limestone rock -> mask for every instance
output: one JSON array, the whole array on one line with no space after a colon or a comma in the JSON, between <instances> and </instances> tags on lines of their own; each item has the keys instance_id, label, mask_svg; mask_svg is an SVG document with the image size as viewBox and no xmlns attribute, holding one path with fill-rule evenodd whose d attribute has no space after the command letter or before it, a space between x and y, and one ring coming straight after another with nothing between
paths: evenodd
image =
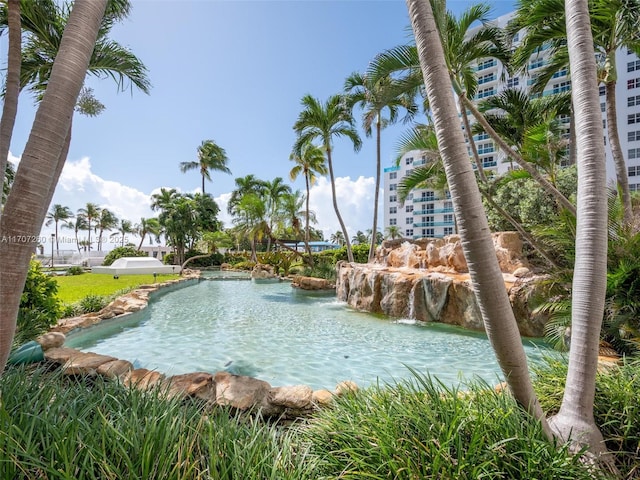
<instances>
[{"instance_id":1,"label":"limestone rock","mask_svg":"<svg viewBox=\"0 0 640 480\"><path fill-rule=\"evenodd\" d=\"M71 356L63 366L63 372L67 375L88 375L95 376L99 367L105 363L114 361L117 359L110 356L87 352L88 353L81 352L77 352L77 354Z\"/></svg>"},{"instance_id":2,"label":"limestone rock","mask_svg":"<svg viewBox=\"0 0 640 480\"><path fill-rule=\"evenodd\" d=\"M141 390L148 390L160 383L166 377L157 371L153 371L143 368L130 371L129 374L124 377L123 384L128 387L135 387Z\"/></svg>"},{"instance_id":3,"label":"limestone rock","mask_svg":"<svg viewBox=\"0 0 640 480\"><path fill-rule=\"evenodd\" d=\"M270 265L262 264L256 264L253 269L251 273L251 279L273 279L278 278L274 271L274 267Z\"/></svg>"},{"instance_id":4,"label":"limestone rock","mask_svg":"<svg viewBox=\"0 0 640 480\"><path fill-rule=\"evenodd\" d=\"M220 405L227 405L242 411L249 410L262 404L265 397L271 387L269 383L252 377L235 375L227 372L217 372L214 377L216 388L216 403Z\"/></svg>"},{"instance_id":5,"label":"limestone rock","mask_svg":"<svg viewBox=\"0 0 640 480\"><path fill-rule=\"evenodd\" d=\"M213 375L205 372L194 372L185 374L172 376L166 381L168 385L168 394L170 397L182 395L201 399L209 402L214 403L216 399L216 386L213 379Z\"/></svg>"},{"instance_id":6,"label":"limestone rock","mask_svg":"<svg viewBox=\"0 0 640 480\"><path fill-rule=\"evenodd\" d=\"M352 381L341 381L336 387L334 393L337 396L341 396L350 393L357 392L359 389L358 385Z\"/></svg>"},{"instance_id":7,"label":"limestone rock","mask_svg":"<svg viewBox=\"0 0 640 480\"><path fill-rule=\"evenodd\" d=\"M318 405L322 407L327 406L331 404L333 400L334 394L328 390L324 389L313 391L312 396L312 402L316 405Z\"/></svg>"},{"instance_id":8,"label":"limestone rock","mask_svg":"<svg viewBox=\"0 0 640 480\"><path fill-rule=\"evenodd\" d=\"M51 348L56 348L61 347L64 343L66 338L64 334L60 332L54 332L52 331L39 336L36 340L41 346L43 350L47 350Z\"/></svg>"},{"instance_id":9,"label":"limestone rock","mask_svg":"<svg viewBox=\"0 0 640 480\"><path fill-rule=\"evenodd\" d=\"M299 385L295 386L284 386L271 388L268 393L268 401L272 404L294 409L306 409L311 408L313 392L309 386L303 385Z\"/></svg>"},{"instance_id":10,"label":"limestone rock","mask_svg":"<svg viewBox=\"0 0 640 480\"><path fill-rule=\"evenodd\" d=\"M106 362L96 368L96 373L105 377L116 380L120 380L130 373L134 368L132 363L126 360L117 359L112 361Z\"/></svg>"},{"instance_id":11,"label":"limestone rock","mask_svg":"<svg viewBox=\"0 0 640 480\"><path fill-rule=\"evenodd\" d=\"M335 285L325 279L320 278L297 275L293 277L292 284L293 287L302 289L303 290L331 290L335 289Z\"/></svg>"}]
</instances>

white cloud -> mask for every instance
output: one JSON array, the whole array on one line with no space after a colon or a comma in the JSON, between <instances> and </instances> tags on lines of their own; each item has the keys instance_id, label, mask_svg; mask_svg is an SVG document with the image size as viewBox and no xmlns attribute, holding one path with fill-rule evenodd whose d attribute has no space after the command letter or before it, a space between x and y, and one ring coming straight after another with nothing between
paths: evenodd
<instances>
[{"instance_id":1,"label":"white cloud","mask_svg":"<svg viewBox=\"0 0 640 480\"><path fill-rule=\"evenodd\" d=\"M354 181L349 177L336 177L336 195L339 210L346 227L350 239L359 231L365 232L372 228L373 216L373 201L375 190L375 181L373 177L359 177ZM322 229L326 239L341 228L334 210L330 182L327 177L322 177L310 190L310 209L315 212L318 222L314 227ZM382 218L379 213L378 223L381 230Z\"/></svg>"}]
</instances>

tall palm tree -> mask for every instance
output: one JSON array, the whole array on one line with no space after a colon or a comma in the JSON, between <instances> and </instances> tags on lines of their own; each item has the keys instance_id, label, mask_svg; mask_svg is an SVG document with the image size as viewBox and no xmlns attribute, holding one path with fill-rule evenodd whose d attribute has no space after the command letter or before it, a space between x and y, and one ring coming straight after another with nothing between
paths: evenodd
<instances>
[{"instance_id":1,"label":"tall palm tree","mask_svg":"<svg viewBox=\"0 0 640 480\"><path fill-rule=\"evenodd\" d=\"M290 186L284 183L283 177L276 177L274 180L265 182L265 197L269 229L272 230L277 220L278 214L286 195L291 195L292 191ZM268 240L267 251L270 251L271 244L271 240L269 236Z\"/></svg>"},{"instance_id":2,"label":"tall palm tree","mask_svg":"<svg viewBox=\"0 0 640 480\"><path fill-rule=\"evenodd\" d=\"M565 8L568 51L572 76L572 96L574 104L577 130L578 192L579 203L576 230L576 246L572 293L572 317L568 372L560 411L548 421L554 433L563 440L570 440L580 448L585 447L598 456L606 451L602 435L595 423L593 412L595 394L599 336L604 313L607 273L607 215L605 158L595 61L592 48L593 40L587 0L566 0Z\"/></svg>"},{"instance_id":3,"label":"tall palm tree","mask_svg":"<svg viewBox=\"0 0 640 480\"><path fill-rule=\"evenodd\" d=\"M212 140L206 140L201 143L197 150L198 161L189 161L180 163L180 170L184 173L191 170L199 170L202 177L202 194L205 194L205 180L211 181L210 171L216 171L231 174L230 170L227 166L228 159L225 150Z\"/></svg>"},{"instance_id":4,"label":"tall palm tree","mask_svg":"<svg viewBox=\"0 0 640 480\"><path fill-rule=\"evenodd\" d=\"M56 250L58 256L59 254L59 234L58 227L60 221L64 222L75 216L69 207L58 204L54 204L49 211L46 216L47 220L45 224L47 227L53 223L55 224Z\"/></svg>"},{"instance_id":5,"label":"tall palm tree","mask_svg":"<svg viewBox=\"0 0 640 480\"><path fill-rule=\"evenodd\" d=\"M504 284L504 280L497 260L485 212L482 206L481 196L469 158L465 139L459 122L446 60L431 2L418 0L408 0L409 14L416 40L417 49L437 138L449 185L460 236L472 283L488 336L510 389L519 404L536 418L540 419L547 432L549 431L544 415L533 389L527 365L527 361L515 319Z\"/></svg>"},{"instance_id":6,"label":"tall palm tree","mask_svg":"<svg viewBox=\"0 0 640 480\"><path fill-rule=\"evenodd\" d=\"M236 208L237 213L233 220L234 225L249 239L251 247L251 260L257 262L256 242L262 239L265 235L270 233L268 229L268 224L266 218L267 213L266 204L263 198L254 193L248 193L242 197Z\"/></svg>"},{"instance_id":7,"label":"tall palm tree","mask_svg":"<svg viewBox=\"0 0 640 480\"><path fill-rule=\"evenodd\" d=\"M20 8L20 0L7 0L6 8L8 33L8 53L2 116L0 120L0 174L3 186L4 185L5 171L8 164L8 156L11 139L17 113L18 101L20 89L21 49L21 31ZM2 214L2 207L5 200L3 196L0 200L0 218Z\"/></svg>"},{"instance_id":8,"label":"tall palm tree","mask_svg":"<svg viewBox=\"0 0 640 480\"><path fill-rule=\"evenodd\" d=\"M388 125L396 122L401 107L407 110L406 122L417 112L417 107L413 99L414 95L404 92L389 75L376 80L370 75L355 72L346 79L344 88L350 105L362 107L363 113L363 127L367 137L372 136L372 127L375 123L376 139L376 172L372 231L377 231L378 209L381 169L381 131ZM372 241L367 261L372 262L375 256L376 243ZM388 118L383 117L384 110L388 113Z\"/></svg>"},{"instance_id":9,"label":"tall palm tree","mask_svg":"<svg viewBox=\"0 0 640 480\"><path fill-rule=\"evenodd\" d=\"M356 152L360 150L362 142L354 126L354 119L344 97L340 95L333 95L326 102L322 103L310 95L305 95L301 101L303 109L293 127L298 136L294 147L294 151L298 150L302 144L319 139L326 154L332 190L333 206L344 236L348 260L353 264L354 260L346 227L338 208L332 159L333 145L333 137L346 137L351 141Z\"/></svg>"},{"instance_id":10,"label":"tall palm tree","mask_svg":"<svg viewBox=\"0 0 640 480\"><path fill-rule=\"evenodd\" d=\"M104 239L103 236L105 230L108 231L113 229L117 227L119 223L119 220L115 214L106 208L101 208L96 218L95 229L98 235L97 242L97 251L102 251L102 247Z\"/></svg>"},{"instance_id":11,"label":"tall palm tree","mask_svg":"<svg viewBox=\"0 0 640 480\"><path fill-rule=\"evenodd\" d=\"M49 203L57 182L62 162L60 154L64 147L76 101L84 80L106 6L108 0L76 0L49 78L49 84L36 113L32 130L24 150L11 192L8 197L0 223L0 235L8 236L28 235L36 239L44 220ZM0 263L3 273L0 277L0 373L4 368L12 345L20 300L34 244L27 242L6 242L0 244Z\"/></svg>"},{"instance_id":12,"label":"tall palm tree","mask_svg":"<svg viewBox=\"0 0 640 480\"><path fill-rule=\"evenodd\" d=\"M626 165L618 133L616 98L617 70L616 54L623 46L640 54L640 38L638 34L638 25L640 21L640 10L636 2L629 2L622 0L594 0L589 3L591 14L591 27L597 61L598 82L604 84L605 92L607 133L615 168L617 181L625 211L625 219L628 223L633 215ZM524 67L532 54L544 45L553 54L549 63L538 72L534 91L542 91L554 74L560 70L569 68L569 59L566 38L566 22L563 12L564 2L560 0L537 0L535 1L519 1L517 11L507 28L509 32L514 33L525 27L526 33L514 59L518 67Z\"/></svg>"},{"instance_id":13,"label":"tall palm tree","mask_svg":"<svg viewBox=\"0 0 640 480\"><path fill-rule=\"evenodd\" d=\"M92 227L96 224L92 225L92 221L98 219L100 215L101 208L94 203L88 202L85 207L79 209L76 215L80 215L86 220L88 235L88 249L91 250L91 233Z\"/></svg>"},{"instance_id":14,"label":"tall palm tree","mask_svg":"<svg viewBox=\"0 0 640 480\"><path fill-rule=\"evenodd\" d=\"M235 184L236 188L231 192L231 196L228 202L227 207L228 213L233 215L243 196L247 194L252 193L260 196L264 195L265 189L265 182L259 179L252 174L250 174L243 177L239 177L235 179Z\"/></svg>"},{"instance_id":15,"label":"tall palm tree","mask_svg":"<svg viewBox=\"0 0 640 480\"><path fill-rule=\"evenodd\" d=\"M315 145L310 142L306 142L298 145L298 149L291 153L290 160L294 161L296 165L290 171L290 178L293 182L301 173L305 179L306 194L305 201L306 199L305 249L310 262L313 263L309 244L310 238L309 226L310 210L309 206L310 190L310 186L314 184L318 175L325 175L328 173L322 148Z\"/></svg>"},{"instance_id":16,"label":"tall palm tree","mask_svg":"<svg viewBox=\"0 0 640 480\"><path fill-rule=\"evenodd\" d=\"M135 231L141 238L137 249L139 252L141 248L147 235L154 236L158 239L161 231L161 227L157 218L141 218L139 223L136 226Z\"/></svg>"},{"instance_id":17,"label":"tall palm tree","mask_svg":"<svg viewBox=\"0 0 640 480\"><path fill-rule=\"evenodd\" d=\"M336 231L335 233L331 234L330 239L330 241L334 243L342 246L345 245L345 241L344 234L342 231Z\"/></svg>"},{"instance_id":18,"label":"tall palm tree","mask_svg":"<svg viewBox=\"0 0 640 480\"><path fill-rule=\"evenodd\" d=\"M176 189L170 188L161 187L160 192L155 194L151 195L151 209L155 211L165 209L179 196Z\"/></svg>"},{"instance_id":19,"label":"tall palm tree","mask_svg":"<svg viewBox=\"0 0 640 480\"><path fill-rule=\"evenodd\" d=\"M124 247L126 235L131 233L135 233L137 231L131 221L125 219L121 219L117 228L117 232L111 233L111 237L119 236L121 248Z\"/></svg>"},{"instance_id":20,"label":"tall palm tree","mask_svg":"<svg viewBox=\"0 0 640 480\"><path fill-rule=\"evenodd\" d=\"M74 231L76 245L79 253L81 251L80 244L79 236L79 232L87 229L88 225L86 219L82 214L78 214L75 221L68 221L63 224L61 228L69 229Z\"/></svg>"}]
</instances>

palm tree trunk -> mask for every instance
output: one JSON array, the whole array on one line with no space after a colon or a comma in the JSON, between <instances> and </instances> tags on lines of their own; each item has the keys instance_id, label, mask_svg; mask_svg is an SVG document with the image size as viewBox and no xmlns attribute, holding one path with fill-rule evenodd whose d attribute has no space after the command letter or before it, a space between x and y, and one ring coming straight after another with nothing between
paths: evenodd
<instances>
[{"instance_id":1,"label":"palm tree trunk","mask_svg":"<svg viewBox=\"0 0 640 480\"><path fill-rule=\"evenodd\" d=\"M467 97L463 97L465 105L471 112L484 129L507 155L515 160L518 165L530 174L532 178L536 180L559 204L574 215L576 215L576 207L533 166L525 160L506 143L495 131L487 121L483 114L477 108Z\"/></svg>"},{"instance_id":2,"label":"palm tree trunk","mask_svg":"<svg viewBox=\"0 0 640 480\"><path fill-rule=\"evenodd\" d=\"M0 233L4 237L17 240L0 244L0 264L4 273L0 276L0 372L4 369L12 345L20 299L33 249L33 239L37 239L46 214L49 189L57 182L57 178L53 178L58 168L57 162L63 149L76 101L84 80L106 5L108 0L75 0L51 73L48 85L35 117L32 129L14 181L14 187L7 200L3 215L0 221Z\"/></svg>"},{"instance_id":3,"label":"palm tree trunk","mask_svg":"<svg viewBox=\"0 0 640 480\"><path fill-rule=\"evenodd\" d=\"M20 0L8 0L7 5L8 41L8 54L6 80L2 116L0 122L0 186L3 185L5 176L9 150L14 126L17 113L18 101L20 89L21 51L21 33ZM0 218L2 214L2 199L0 195Z\"/></svg>"},{"instance_id":4,"label":"palm tree trunk","mask_svg":"<svg viewBox=\"0 0 640 480\"><path fill-rule=\"evenodd\" d=\"M470 163L464 136L460 127L443 50L430 2L419 0L407 0L410 18L414 32L429 103L433 114L436 133L450 189L464 253L478 304L484 321L486 331L496 354L500 366L512 393L520 405L541 422L547 433L548 429L543 411L533 390L525 353L497 259L479 189Z\"/></svg>"},{"instance_id":5,"label":"palm tree trunk","mask_svg":"<svg viewBox=\"0 0 640 480\"><path fill-rule=\"evenodd\" d=\"M614 163L617 181L618 186L624 211L624 217L625 223L630 224L632 221L633 215L629 183L628 181L627 168L624 156L622 152L618 131L616 101L616 81L610 81L605 84L606 102L606 116L608 137Z\"/></svg>"},{"instance_id":6,"label":"palm tree trunk","mask_svg":"<svg viewBox=\"0 0 640 480\"><path fill-rule=\"evenodd\" d=\"M376 180L374 198L374 208L372 234L368 259L369 263L373 262L375 256L376 246L378 210L379 193L380 185L381 155L381 133L380 112L378 112L376 120Z\"/></svg>"},{"instance_id":7,"label":"palm tree trunk","mask_svg":"<svg viewBox=\"0 0 640 480\"><path fill-rule=\"evenodd\" d=\"M313 260L311 252L309 243L310 239L310 220L309 215L310 209L309 205L310 201L310 188L309 175L305 173L306 197L306 207L305 230L305 250L308 256L310 264L313 265Z\"/></svg>"},{"instance_id":8,"label":"palm tree trunk","mask_svg":"<svg viewBox=\"0 0 640 480\"><path fill-rule=\"evenodd\" d=\"M558 413L550 419L549 423L555 435L564 440L570 439L578 448L586 446L590 452L598 456L606 451L602 436L595 422L593 413L599 337L604 310L607 266L607 207L605 153L602 138L602 128L592 34L587 0L567 0L565 4L570 70L572 74L572 96L575 107L578 169L578 206L575 261L572 292L572 323L568 371L563 399Z\"/></svg>"},{"instance_id":9,"label":"palm tree trunk","mask_svg":"<svg viewBox=\"0 0 640 480\"><path fill-rule=\"evenodd\" d=\"M327 160L329 171L332 190L332 197L334 209L342 230L346 247L347 255L349 263L353 263L354 259L346 227L342 218L339 211L337 201L335 184L335 180L333 170L331 154L331 148L329 145L325 145L327 153Z\"/></svg>"},{"instance_id":10,"label":"palm tree trunk","mask_svg":"<svg viewBox=\"0 0 640 480\"><path fill-rule=\"evenodd\" d=\"M202 175L202 193L204 196L205 192L205 177L206 176Z\"/></svg>"}]
</instances>

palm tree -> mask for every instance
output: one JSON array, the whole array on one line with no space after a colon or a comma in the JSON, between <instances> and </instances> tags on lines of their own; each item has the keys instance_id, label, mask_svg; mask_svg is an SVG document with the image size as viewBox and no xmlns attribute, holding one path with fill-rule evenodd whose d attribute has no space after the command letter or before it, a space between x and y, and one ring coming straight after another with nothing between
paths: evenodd
<instances>
[{"instance_id":1,"label":"palm tree","mask_svg":"<svg viewBox=\"0 0 640 480\"><path fill-rule=\"evenodd\" d=\"M117 228L117 232L111 233L111 237L119 236L121 242L121 246L124 247L126 235L132 233L136 233L136 230L133 225L131 221L125 219L121 219L118 227Z\"/></svg>"},{"instance_id":2,"label":"palm tree","mask_svg":"<svg viewBox=\"0 0 640 480\"><path fill-rule=\"evenodd\" d=\"M385 76L375 81L371 75L354 73L345 80L345 88L349 104L353 107L359 105L363 111L363 127L367 137L372 136L372 125L375 124L376 136L376 172L372 231L377 231L378 207L380 184L381 158L381 130L397 120L400 108L404 108L408 111L404 121L408 121L418 110L413 100L413 95L404 92L390 76ZM371 242L368 258L368 262L372 262L375 256L375 242ZM389 118L383 118L383 113L386 109Z\"/></svg>"},{"instance_id":3,"label":"palm tree","mask_svg":"<svg viewBox=\"0 0 640 480\"><path fill-rule=\"evenodd\" d=\"M338 208L332 159L332 147L333 137L346 137L350 139L356 152L361 148L362 142L354 126L354 119L346 104L345 98L340 95L332 95L323 105L318 99L306 94L301 101L303 109L294 125L298 138L294 146L294 151L300 150L302 144L319 139L327 156L327 160L332 190L332 196L334 209L343 233L349 262L354 262L353 254L351 248L346 227Z\"/></svg>"},{"instance_id":4,"label":"palm tree","mask_svg":"<svg viewBox=\"0 0 640 480\"><path fill-rule=\"evenodd\" d=\"M44 220L49 203L62 168L60 154L64 147L76 101L84 80L106 6L107 0L76 0L49 78L49 85L41 101L34 120L34 125L23 153L20 166L4 209L0 234L6 236L29 235L36 239ZM4 369L12 345L21 295L34 245L27 242L5 242L0 244L0 264L3 270L0 279L0 372Z\"/></svg>"},{"instance_id":5,"label":"palm tree","mask_svg":"<svg viewBox=\"0 0 640 480\"><path fill-rule=\"evenodd\" d=\"M251 193L262 196L265 190L265 182L259 179L252 174L250 174L243 177L239 177L235 179L236 188L232 192L227 207L228 213L233 215L237 206L244 195Z\"/></svg>"},{"instance_id":6,"label":"palm tree","mask_svg":"<svg viewBox=\"0 0 640 480\"><path fill-rule=\"evenodd\" d=\"M234 225L249 239L251 247L251 260L257 262L256 242L260 240L267 234L269 234L266 218L267 211L265 201L258 195L254 193L248 193L242 197L236 208L237 215L233 219Z\"/></svg>"},{"instance_id":7,"label":"palm tree","mask_svg":"<svg viewBox=\"0 0 640 480\"><path fill-rule=\"evenodd\" d=\"M99 206L93 203L88 202L85 207L78 210L77 215L80 216L80 215L85 219L87 227L88 235L88 240L89 250L91 250L91 237L92 221L98 219L101 211Z\"/></svg>"},{"instance_id":8,"label":"palm tree","mask_svg":"<svg viewBox=\"0 0 640 480\"><path fill-rule=\"evenodd\" d=\"M36 2L21 0L21 26L27 40L22 50L22 61L20 77L20 89L28 88L39 102L49 82L54 62L59 50L64 31L69 19L70 3L59 4L52 0L40 0ZM116 22L126 17L130 10L129 0L109 1L102 21L86 73L101 78L110 77L116 80L119 89L124 91L128 84L132 91L133 86L148 94L150 87L146 68L138 58L126 48L107 37ZM72 128L70 127L57 164L61 170L68 153L70 145ZM96 111L85 111L79 103L77 95L75 111L92 116ZM0 33L7 23L4 9L0 8ZM49 189L45 200L48 205L51 201L55 189Z\"/></svg>"},{"instance_id":9,"label":"palm tree","mask_svg":"<svg viewBox=\"0 0 640 480\"><path fill-rule=\"evenodd\" d=\"M615 167L617 181L625 210L625 221L630 222L633 214L626 165L618 133L616 98L617 70L616 53L623 47L640 52L640 38L637 33L640 20L640 11L636 3L619 0L593 0L589 5L591 12L591 29L598 61L598 82L604 84L605 92L607 133ZM525 65L532 54L544 45L549 48L553 55L550 62L537 73L537 81L534 87L536 91L542 91L554 74L558 71L569 67L569 59L566 38L566 24L563 9L564 2L557 0L539 0L535 1L518 1L518 11L506 29L512 34L524 28L528 31L514 59L519 67Z\"/></svg>"},{"instance_id":10,"label":"palm tree","mask_svg":"<svg viewBox=\"0 0 640 480\"><path fill-rule=\"evenodd\" d=\"M341 231L337 231L330 236L330 241L335 244L341 245L341 246L345 245L344 233Z\"/></svg>"},{"instance_id":11,"label":"palm tree","mask_svg":"<svg viewBox=\"0 0 640 480\"><path fill-rule=\"evenodd\" d=\"M75 222L71 221L65 222L62 226L62 228L73 230L75 235L75 242L79 253L81 251L79 237L79 232L87 229L88 225L86 219L82 214L77 214Z\"/></svg>"},{"instance_id":12,"label":"palm tree","mask_svg":"<svg viewBox=\"0 0 640 480\"><path fill-rule=\"evenodd\" d=\"M105 230L109 231L117 227L119 222L119 220L115 214L106 208L101 208L96 219L95 229L98 233L97 248L98 251L102 251L103 240L103 234Z\"/></svg>"},{"instance_id":13,"label":"palm tree","mask_svg":"<svg viewBox=\"0 0 640 480\"><path fill-rule=\"evenodd\" d=\"M280 212L282 227L282 235L296 240L303 234L307 235L305 230L303 233L302 222L301 218L305 218L306 225L311 222L315 223L315 215L313 211L309 211L302 207L306 202L306 197L298 189L294 192L284 194L281 201Z\"/></svg>"},{"instance_id":14,"label":"palm tree","mask_svg":"<svg viewBox=\"0 0 640 480\"><path fill-rule=\"evenodd\" d=\"M351 240L353 244L366 244L368 241L367 235L363 232L359 230L358 230Z\"/></svg>"},{"instance_id":15,"label":"palm tree","mask_svg":"<svg viewBox=\"0 0 640 480\"><path fill-rule=\"evenodd\" d=\"M306 212L305 239L305 249L310 262L313 262L309 243L310 239L309 224L310 210L309 206L310 190L310 186L314 184L318 175L326 175L328 172L325 162L324 153L321 147L314 145L310 142L299 144L299 149L291 153L290 160L294 161L296 165L290 171L290 178L293 182L301 173L305 177L306 197Z\"/></svg>"},{"instance_id":16,"label":"palm tree","mask_svg":"<svg viewBox=\"0 0 640 480\"><path fill-rule=\"evenodd\" d=\"M49 212L46 216L47 220L45 224L47 227L53 223L55 224L56 250L58 256L59 254L59 237L58 226L60 221L64 222L74 217L74 215L69 207L58 204L54 204L51 208Z\"/></svg>"},{"instance_id":17,"label":"palm tree","mask_svg":"<svg viewBox=\"0 0 640 480\"><path fill-rule=\"evenodd\" d=\"M5 173L8 163L8 156L11 139L17 113L18 101L20 89L21 47L21 31L20 8L20 0L8 0L6 8L7 12L8 42L8 53L3 108L0 123L0 175L4 186ZM5 200L4 195L0 200L0 218L2 214L2 206Z\"/></svg>"},{"instance_id":18,"label":"palm tree","mask_svg":"<svg viewBox=\"0 0 640 480\"><path fill-rule=\"evenodd\" d=\"M139 252L143 244L144 240L147 235L154 236L158 239L161 231L161 227L157 218L141 218L140 223L135 226L135 231L141 238L137 249Z\"/></svg>"},{"instance_id":19,"label":"palm tree","mask_svg":"<svg viewBox=\"0 0 640 480\"><path fill-rule=\"evenodd\" d=\"M578 181L578 196L580 200L577 217L575 262L573 275L571 335L568 370L564 394L559 412L550 418L549 422L554 434L563 440L570 440L579 448L585 447L598 457L606 451L605 443L593 417L599 336L604 312L607 274L607 213L605 164L601 159L605 158L595 61L592 48L593 40L587 0L566 0L565 8L568 50L572 77L572 96L575 107L577 141Z\"/></svg>"},{"instance_id":20,"label":"palm tree","mask_svg":"<svg viewBox=\"0 0 640 480\"><path fill-rule=\"evenodd\" d=\"M482 204L481 196L469 158L465 139L460 125L444 52L430 1L408 0L409 14L412 24L430 108L432 112L435 130L448 181L464 253L478 304L483 318L486 330L511 391L520 405L543 423L543 427L548 431L544 415L533 389L527 365L527 360L496 256L486 216Z\"/></svg>"},{"instance_id":21,"label":"palm tree","mask_svg":"<svg viewBox=\"0 0 640 480\"><path fill-rule=\"evenodd\" d=\"M386 238L390 238L392 240L403 237L402 236L399 227L395 225L391 225L387 227L386 228Z\"/></svg>"},{"instance_id":22,"label":"palm tree","mask_svg":"<svg viewBox=\"0 0 640 480\"><path fill-rule=\"evenodd\" d=\"M155 211L158 210L162 210L168 208L177 197L179 196L176 189L172 188L168 188L162 187L158 193L151 195L151 209Z\"/></svg>"},{"instance_id":23,"label":"palm tree","mask_svg":"<svg viewBox=\"0 0 640 480\"><path fill-rule=\"evenodd\" d=\"M202 194L205 194L205 180L211 181L210 171L216 171L231 174L230 170L227 166L228 159L225 150L219 146L212 140L206 140L201 143L197 150L198 161L194 161L180 162L180 169L182 173L192 170L199 170L202 177Z\"/></svg>"},{"instance_id":24,"label":"palm tree","mask_svg":"<svg viewBox=\"0 0 640 480\"><path fill-rule=\"evenodd\" d=\"M11 162L7 162L5 170L5 174L3 178L3 183L2 187L0 205L0 209L2 208L1 205L5 203L11 189L12 184L15 177L15 168Z\"/></svg>"},{"instance_id":25,"label":"palm tree","mask_svg":"<svg viewBox=\"0 0 640 480\"><path fill-rule=\"evenodd\" d=\"M279 210L286 195L291 195L292 191L290 186L285 184L282 177L276 177L272 182L266 181L265 184L265 196L267 212L269 230L273 230L274 223L276 222ZM270 237L268 240L267 251L270 251L271 241Z\"/></svg>"}]
</instances>

